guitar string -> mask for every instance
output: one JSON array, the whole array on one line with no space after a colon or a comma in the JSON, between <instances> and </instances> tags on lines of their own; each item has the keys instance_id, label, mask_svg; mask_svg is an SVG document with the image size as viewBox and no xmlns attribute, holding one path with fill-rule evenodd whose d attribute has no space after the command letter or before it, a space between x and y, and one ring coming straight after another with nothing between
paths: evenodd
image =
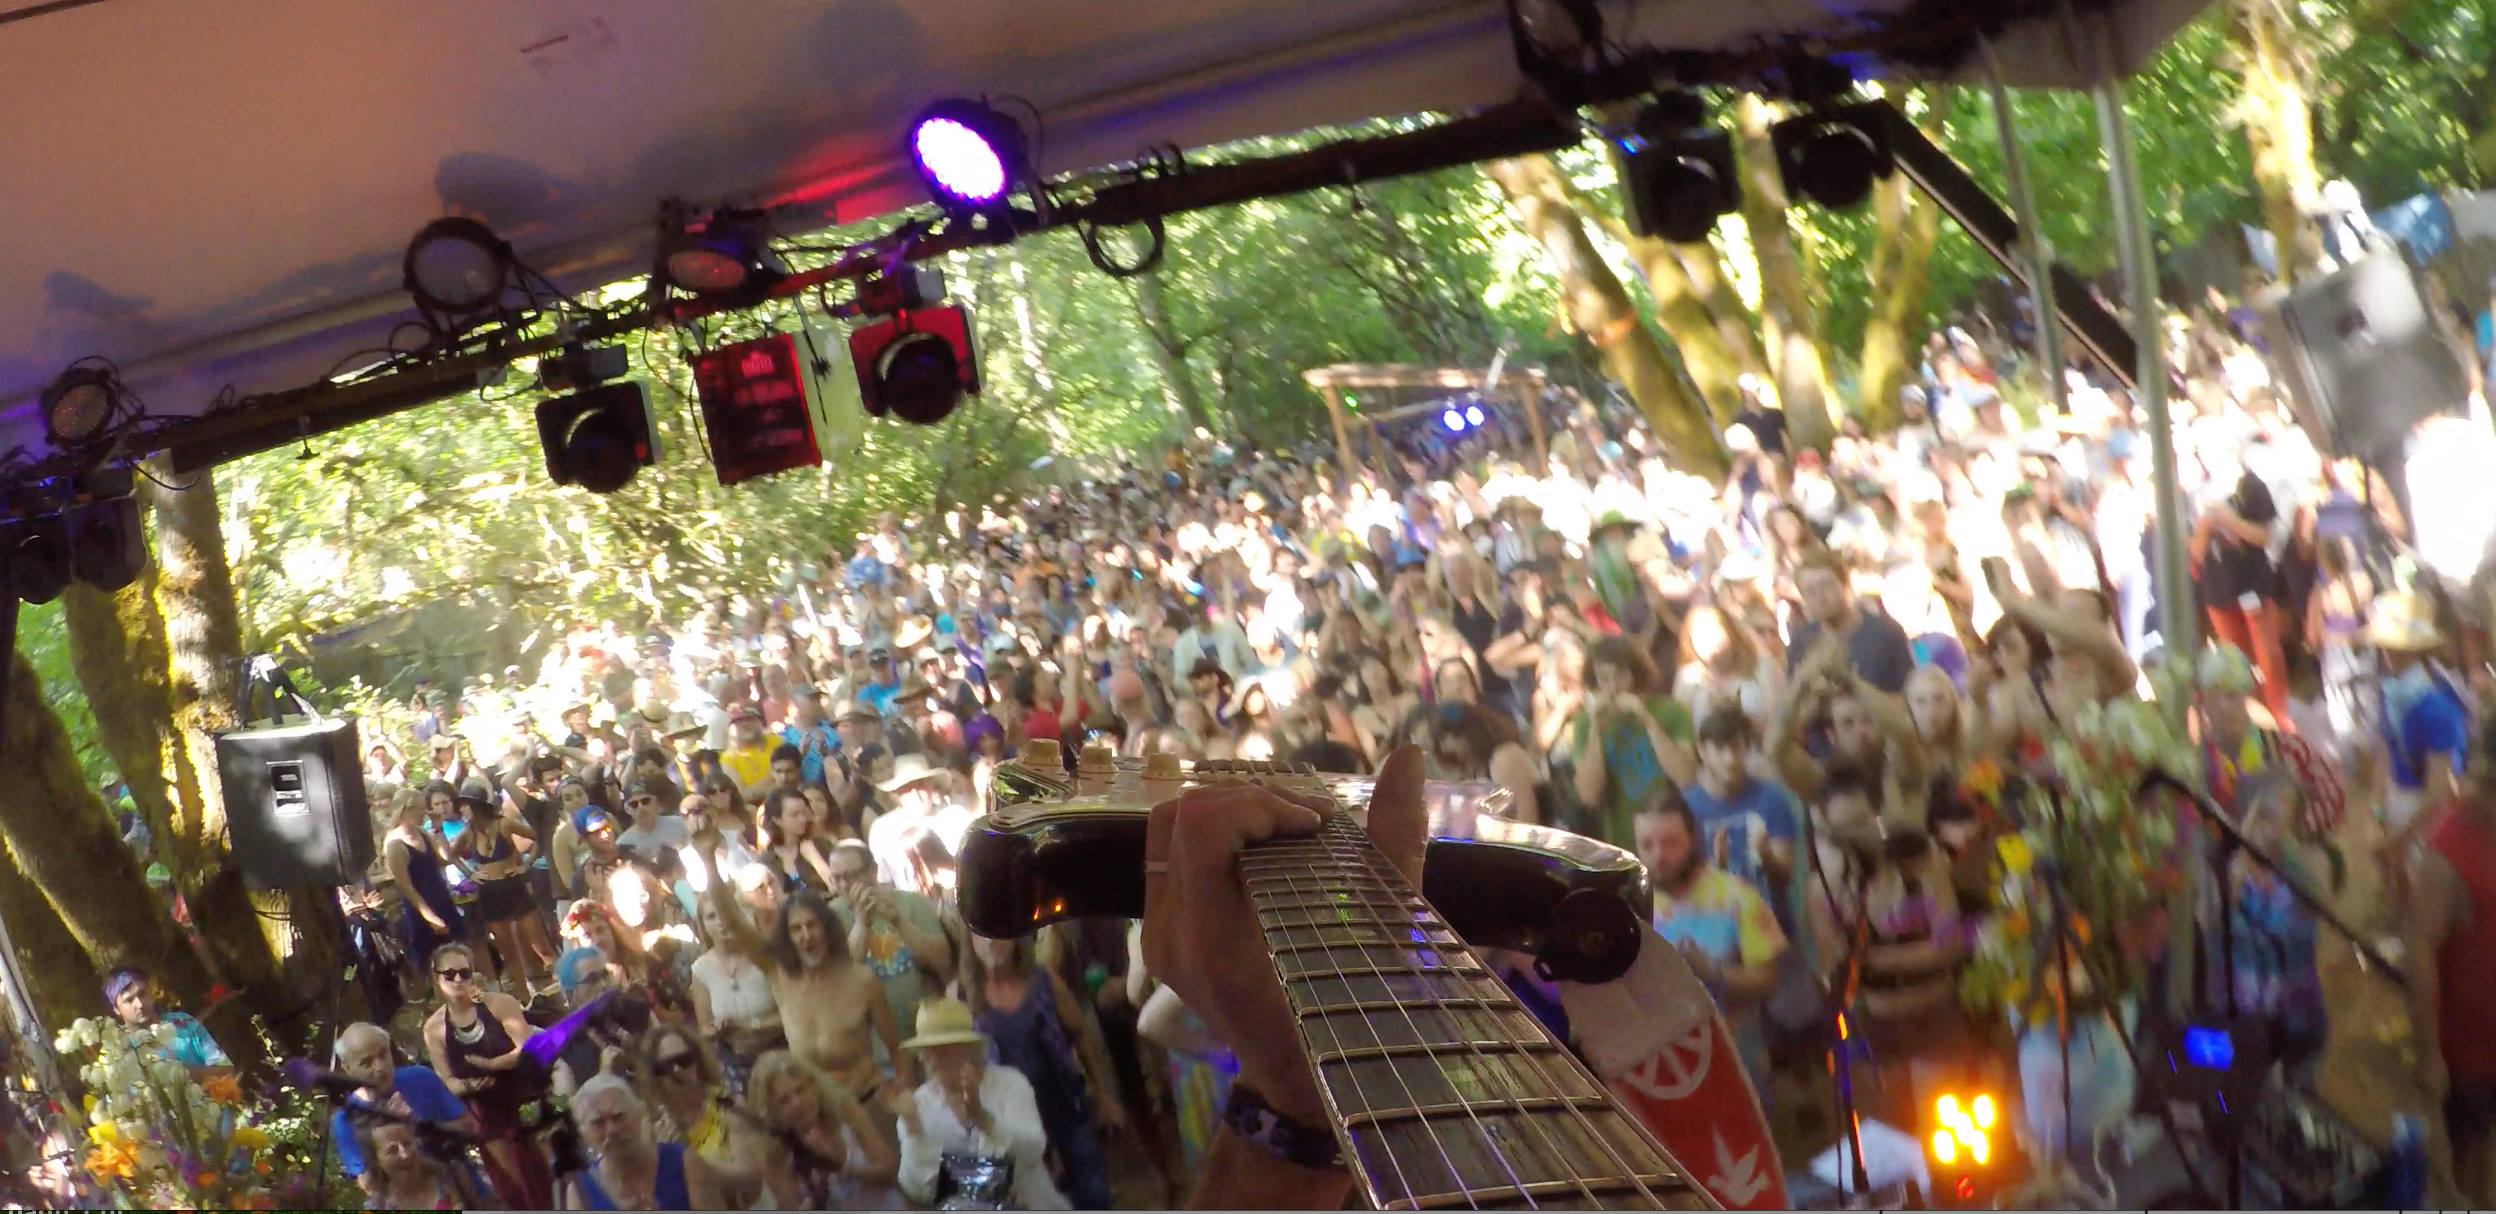
<instances>
[{"instance_id":1,"label":"guitar string","mask_svg":"<svg viewBox=\"0 0 2496 1214\"><path fill-rule=\"evenodd\" d=\"M1331 1013L1311 996L1310 1003L1319 1013L1315 1018L1324 1021L1330 1053L1340 1055L1346 1052ZM1347 1151L1347 1161L1362 1181L1374 1202L1379 1197L1379 1186L1357 1149ZM1376 1107L1358 1077L1357 1067L1343 1067L1345 1081L1364 1109ZM1295 1029L1305 1048L1316 1043L1309 1019L1294 1007ZM1403 1173L1402 1161L1392 1152L1385 1153L1397 1185L1409 1193L1412 1186ZM1288 933L1294 929L1286 924L1267 927L1265 921L1278 913L1262 905L1256 907L1261 929ZM1297 901L1308 901L1296 897L1301 891L1297 881L1286 868L1277 875L1289 886ZM1321 1089L1332 1089L1322 1066L1312 1064ZM1290 986L1294 981L1307 985L1307 979L1283 978L1287 1005L1292 1002ZM1325 1098L1340 1118L1340 1102L1331 1090L1325 1090ZM1252 905L1270 900L1266 893L1251 892ZM1278 847L1267 856L1280 861L1288 856ZM1274 962L1280 979L1281 966L1278 957ZM1412 1098L1408 1088L1406 1095L1408 1101Z\"/></svg>"},{"instance_id":2,"label":"guitar string","mask_svg":"<svg viewBox=\"0 0 2496 1214\"><path fill-rule=\"evenodd\" d=\"M1661 1204L1661 1199L1642 1179L1642 1170L1624 1155L1609 1136L1602 1133L1584 1111L1572 1101L1564 1100L1563 1106L1613 1161L1621 1167L1620 1177L1636 1188L1641 1197L1652 1203ZM1370 842L1365 831L1347 833L1355 842L1354 854L1358 861L1369 868L1374 879L1387 880L1391 875L1400 882L1400 874L1394 874L1391 866L1381 869L1384 858ZM1520 1049L1519 1053L1554 1093L1562 1090L1555 1077L1535 1051ZM1659 1170L1679 1176L1686 1171L1668 1153L1659 1150L1658 1154L1668 1166ZM1537 1020L1536 1031L1545 1040L1558 1044ZM1584 1176L1577 1176L1581 1189L1587 1188ZM1557 1064L1566 1067L1571 1064L1565 1061ZM1519 1106L1519 1116L1527 1116ZM1597 1081L1598 1091L1604 1085Z\"/></svg>"},{"instance_id":3,"label":"guitar string","mask_svg":"<svg viewBox=\"0 0 2496 1214\"><path fill-rule=\"evenodd\" d=\"M1450 1176L1461 1179L1461 1174L1447 1147L1427 1118L1421 1118L1423 1132L1433 1149L1438 1153ZM1391 1148L1384 1152L1396 1170L1398 1183L1407 1198L1418 1198L1420 1194L1405 1172L1402 1162ZM1418 1110L1422 1104L1401 1071L1390 1063L1387 1069L1403 1092L1405 1107ZM1307 891L1296 874L1286 868L1280 875L1297 900ZM1375 1111L1380 1107L1372 1103L1357 1081L1353 1079L1354 1092L1362 1099L1364 1111ZM1329 1033L1334 1039L1335 1052L1342 1052L1340 1037L1334 1031L1330 1020ZM1343 1069L1348 1077L1357 1074L1357 1067L1347 1064ZM1309 977L1298 977L1290 980L1305 983L1314 982ZM1301 1026L1304 1042L1308 1036L1305 1021ZM1385 1132L1382 1127L1378 1131L1384 1147ZM1375 907L1363 907L1375 916ZM1380 1195L1373 1190L1372 1198L1375 1202ZM1353 1155L1358 1155L1357 1144L1353 1144ZM1418 1042L1419 1032L1417 1024L1414 1029ZM1385 991L1388 996L1392 1001L1392 991ZM1281 967L1278 959L1276 965L1279 974ZM1350 989L1348 981L1345 985L1348 994ZM1468 1204L1478 1206L1469 1199ZM1353 1135L1347 1131L1347 1139Z\"/></svg>"},{"instance_id":4,"label":"guitar string","mask_svg":"<svg viewBox=\"0 0 2496 1214\"><path fill-rule=\"evenodd\" d=\"M1248 858L1254 858L1258 850L1266 850L1267 859L1278 861L1279 873L1272 874L1281 878L1299 903L1310 913L1330 909L1322 896L1314 899L1302 897L1303 890L1288 864L1300 840L1270 842L1250 851ZM1354 1148L1346 1152L1346 1161L1362 1182L1374 1204L1380 1196L1379 1185L1354 1144L1346 1143ZM1324 1021L1331 1052L1340 1055L1346 1053L1340 1032L1335 1026L1332 1012L1312 994L1309 1001ZM1263 904L1272 900L1268 892L1250 892L1250 899L1262 931L1292 932L1289 926L1268 926L1268 919L1278 913ZM1347 1082L1365 1110L1377 1107L1358 1078L1358 1068L1347 1064L1342 1068ZM1341 1123L1340 1103L1327 1080L1322 1067L1311 1064L1325 1100L1336 1113L1337 1125ZM1409 1195L1414 1187L1404 1174L1403 1161L1391 1150L1385 1156L1398 1186ZM1306 1049L1316 1043L1307 1018L1294 1008L1295 1031ZM1291 1003L1291 984L1296 981L1304 988L1311 986L1311 980L1304 978L1284 978L1279 957L1270 957L1284 990L1287 1005ZM1381 923L1375 907L1365 904L1362 909L1372 919ZM1404 1096L1409 1105L1415 1100L1407 1085ZM1323 933L1323 925L1311 925L1309 930ZM1403 1076L1390 1068L1390 1073L1402 1084ZM1376 1041L1376 1030L1371 1028L1372 1039Z\"/></svg>"},{"instance_id":5,"label":"guitar string","mask_svg":"<svg viewBox=\"0 0 2496 1214\"><path fill-rule=\"evenodd\" d=\"M1381 867L1385 859L1370 843L1365 832L1355 829L1345 817L1328 834L1329 849L1339 861L1365 871L1368 878L1392 889L1404 884L1399 873L1390 877L1388 869ZM1541 1140L1545 1151L1590 1203L1602 1204L1591 1184L1542 1118L1527 1109L1511 1083L1504 1103L1529 1132ZM1472 1057L1486 1081L1493 1072L1488 1056L1470 1033L1463 1033L1459 1042ZM1539 1209L1541 1205L1509 1165L1505 1154L1492 1147L1493 1153L1518 1188L1519 1194L1528 1204ZM1468 947L1459 942L1455 949L1482 969L1487 981L1498 982L1497 975L1481 964ZM1553 1089L1563 1108L1583 1119L1583 1113L1577 1110L1574 1099ZM1444 928L1444 920L1432 908L1426 912L1427 920ZM1473 1111L1474 1101L1460 1094L1469 1115L1479 1118ZM1531 1051L1511 1044L1515 1053L1530 1056ZM1636 1183L1634 1172L1623 1172L1624 1178ZM1603 1138L1596 1133L1595 1140L1600 1144ZM1448 931L1446 935L1454 939L1454 932Z\"/></svg>"},{"instance_id":6,"label":"guitar string","mask_svg":"<svg viewBox=\"0 0 2496 1214\"><path fill-rule=\"evenodd\" d=\"M1595 1120L1585 1114L1585 1109L1580 1109L1574 1099L1562 1099L1559 1105L1575 1118L1585 1132L1615 1164L1620 1164L1620 1178L1637 1189L1637 1197L1662 1208L1662 1197L1658 1197L1642 1178L1642 1172L1647 1172L1622 1154L1610 1135L1595 1126ZM1558 1079L1532 1049L1519 1049L1526 1062L1553 1092L1563 1092ZM1378 874L1378 864L1385 861L1385 857L1368 844L1368 834L1358 834L1361 846L1354 850L1363 864L1367 864L1373 874ZM1659 1171L1681 1174L1686 1171L1670 1156L1670 1152L1657 1152L1669 1166ZM1584 1177L1575 1177L1578 1187L1584 1189L1588 1199L1595 1199L1595 1193L1588 1187ZM1545 1028L1539 1018L1534 1027L1547 1039L1551 1039L1550 1030ZM1560 1062L1560 1067L1571 1067L1567 1062ZM1524 1118L1523 1106L1517 1112ZM1597 1082L1596 1089L1602 1089L1602 1082Z\"/></svg>"},{"instance_id":7,"label":"guitar string","mask_svg":"<svg viewBox=\"0 0 2496 1214\"><path fill-rule=\"evenodd\" d=\"M1438 1131L1438 1123L1428 1114L1423 1114L1423 1104L1417 1094L1413 1094L1413 1082L1403 1076L1403 1068L1391 1056L1388 1061L1388 1074L1392 1074L1398 1087L1405 1089L1405 1109L1410 1109L1416 1122L1420 1122L1420 1130L1430 1141L1430 1147L1435 1147L1448 1168L1448 1182L1455 1184L1455 1193L1474 1209L1480 1209L1480 1202L1475 1202L1475 1187L1465 1181L1465 1168L1461 1170ZM1388 980L1388 974L1378 966L1378 960L1365 945L1354 942L1352 951L1360 957L1360 964L1368 964L1371 976L1378 980L1378 991L1403 1019L1406 1028L1413 1029L1413 1042L1426 1042L1419 1024L1413 1017L1413 1011ZM1490 1128L1473 1110L1473 1104L1458 1096L1458 1102L1469 1122L1473 1122L1473 1131L1500 1169L1508 1173L1508 1179L1528 1207L1541 1208L1512 1168L1508 1167L1508 1160L1490 1148ZM1320 828L1315 844L1320 856L1333 862L1333 849L1325 846L1325 833L1348 822L1338 803L1338 812L1332 822ZM1410 912L1410 906L1398 897L1398 919L1393 919L1393 927L1405 927L1403 920ZM1405 1186L1405 1198L1421 1203L1425 1197L1443 1197L1443 1194L1421 1194ZM1428 974L1415 974L1415 979L1428 979ZM1391 927L1380 927L1380 934L1385 934ZM1379 1127L1380 1140L1385 1136L1385 1129ZM1368 897L1368 892L1363 892L1363 897Z\"/></svg>"}]
</instances>

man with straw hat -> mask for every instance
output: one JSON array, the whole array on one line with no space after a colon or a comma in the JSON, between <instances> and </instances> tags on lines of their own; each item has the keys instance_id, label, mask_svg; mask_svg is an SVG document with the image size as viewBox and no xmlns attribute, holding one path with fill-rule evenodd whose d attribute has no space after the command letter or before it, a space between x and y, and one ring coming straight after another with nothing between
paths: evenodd
<instances>
[{"instance_id":1,"label":"man with straw hat","mask_svg":"<svg viewBox=\"0 0 2496 1214\"><path fill-rule=\"evenodd\" d=\"M899 1122L899 1182L905 1194L917 1202L932 1203L951 1196L982 1197L1004 1208L1059 1211L1070 1207L1047 1170L1047 1138L1032 1084L1018 1070L988 1064L988 1037L977 1029L971 1009L961 1001L944 997L920 1005L914 1035L901 1044L916 1053L928 1078L914 1090L894 1090L888 1106Z\"/></svg>"},{"instance_id":2,"label":"man with straw hat","mask_svg":"<svg viewBox=\"0 0 2496 1214\"><path fill-rule=\"evenodd\" d=\"M2445 804L2458 792L2458 779L2467 758L2471 716L2466 702L2437 668L2432 656L2444 643L2429 601L2415 592L2393 592L2376 600L2366 634L2381 656L2381 714L2378 722L2392 780L2382 810L2387 859L2402 865L2416 837L2421 808Z\"/></svg>"}]
</instances>

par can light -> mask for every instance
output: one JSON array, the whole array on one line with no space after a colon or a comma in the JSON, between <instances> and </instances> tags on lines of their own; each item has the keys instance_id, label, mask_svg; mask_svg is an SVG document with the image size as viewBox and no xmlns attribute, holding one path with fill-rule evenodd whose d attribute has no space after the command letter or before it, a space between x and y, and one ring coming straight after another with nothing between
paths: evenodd
<instances>
[{"instance_id":1,"label":"par can light","mask_svg":"<svg viewBox=\"0 0 2496 1214\"><path fill-rule=\"evenodd\" d=\"M981 102L955 98L932 103L912 124L905 151L933 198L948 210L959 212L987 212L999 209L1030 173L1022 128L1012 118Z\"/></svg>"},{"instance_id":2,"label":"par can light","mask_svg":"<svg viewBox=\"0 0 2496 1214\"><path fill-rule=\"evenodd\" d=\"M439 319L461 320L496 310L511 277L515 257L509 245L478 220L462 217L443 217L424 226L409 243L403 264L403 282L422 310Z\"/></svg>"},{"instance_id":3,"label":"par can light","mask_svg":"<svg viewBox=\"0 0 2496 1214\"><path fill-rule=\"evenodd\" d=\"M114 422L125 411L126 395L112 369L96 360L85 360L64 370L42 393L39 400L47 441L56 449L76 449L89 447L108 436Z\"/></svg>"}]
</instances>

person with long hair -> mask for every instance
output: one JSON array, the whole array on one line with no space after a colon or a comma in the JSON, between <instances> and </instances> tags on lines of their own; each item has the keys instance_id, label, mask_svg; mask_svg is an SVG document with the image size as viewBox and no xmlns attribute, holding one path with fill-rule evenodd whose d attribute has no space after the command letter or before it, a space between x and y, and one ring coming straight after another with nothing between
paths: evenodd
<instances>
[{"instance_id":1,"label":"person with long hair","mask_svg":"<svg viewBox=\"0 0 2496 1214\"><path fill-rule=\"evenodd\" d=\"M463 943L439 946L428 960L441 1004L423 1023L422 1035L431 1065L453 1092L468 1101L494 1187L513 1208L545 1209L553 1200L548 1163L523 1123L523 1108L543 1096L546 1085L544 1070L523 1049L534 1032L521 1003L507 994L485 990L478 981L474 950Z\"/></svg>"},{"instance_id":2,"label":"person with long hair","mask_svg":"<svg viewBox=\"0 0 2496 1214\"><path fill-rule=\"evenodd\" d=\"M1640 646L1623 637L1606 637L1588 650L1587 669L1594 690L1577 716L1572 743L1575 792L1592 811L1604 840L1626 848L1634 843L1633 815L1656 798L1667 784L1683 787L1696 778L1696 756L1686 740L1692 732L1686 711L1659 688L1653 666Z\"/></svg>"},{"instance_id":3,"label":"person with long hair","mask_svg":"<svg viewBox=\"0 0 2496 1214\"><path fill-rule=\"evenodd\" d=\"M824 848L829 842L821 838L813 807L801 792L776 788L762 800L765 824L762 849L756 858L776 875L787 893L823 889Z\"/></svg>"},{"instance_id":4,"label":"person with long hair","mask_svg":"<svg viewBox=\"0 0 2496 1214\"><path fill-rule=\"evenodd\" d=\"M1374 763L1401 741L1406 723L1418 709L1420 698L1403 685L1391 661L1377 651L1358 651L1355 683L1356 705L1350 716L1366 757Z\"/></svg>"},{"instance_id":5,"label":"person with long hair","mask_svg":"<svg viewBox=\"0 0 2496 1214\"><path fill-rule=\"evenodd\" d=\"M459 910L445 875L446 862L425 827L429 814L427 802L437 791L430 786L423 790L402 790L383 848L385 867L403 902L403 929L409 960L419 964L443 944L466 940L470 928ZM445 786L438 793L447 799L451 791Z\"/></svg>"},{"instance_id":6,"label":"person with long hair","mask_svg":"<svg viewBox=\"0 0 2496 1214\"><path fill-rule=\"evenodd\" d=\"M1504 815L1528 823L1545 823L1539 772L1532 757L1508 721L1473 703L1442 703L1429 713L1427 720L1433 774L1447 780L1495 783L1510 794L1510 806Z\"/></svg>"},{"instance_id":7,"label":"person with long hair","mask_svg":"<svg viewBox=\"0 0 2496 1214\"><path fill-rule=\"evenodd\" d=\"M566 946L596 949L609 960L618 976L648 999L654 1008L674 1016L689 1016L693 1001L681 976L668 959L653 952L646 944L644 933L631 927L614 907L602 898L585 898L575 902L564 917L563 936Z\"/></svg>"},{"instance_id":8,"label":"person with long hair","mask_svg":"<svg viewBox=\"0 0 2496 1214\"><path fill-rule=\"evenodd\" d=\"M718 1044L721 1063L730 1075L729 1088L741 1091L744 1076L763 1053L786 1046L781 1013L768 975L768 955L747 953L729 929L717 905L706 898L700 906L700 926L711 947L693 962L691 988L696 1026L703 1037Z\"/></svg>"},{"instance_id":9,"label":"person with long hair","mask_svg":"<svg viewBox=\"0 0 2496 1214\"><path fill-rule=\"evenodd\" d=\"M1058 1166L1055 1180L1078 1209L1106 1209L1112 1204L1100 1131L1126 1127L1128 1118L1118 1099L1117 1079L1097 1027L1054 970L1036 964L1034 938L1026 936L1011 940L972 938L962 989L977 1028L988 1036L993 1061L1016 1069L1032 1082L1041 1119Z\"/></svg>"},{"instance_id":10,"label":"person with long hair","mask_svg":"<svg viewBox=\"0 0 2496 1214\"><path fill-rule=\"evenodd\" d=\"M895 1186L899 1156L888 1125L830 1077L787 1050L766 1053L757 1063L729 1138L737 1166L758 1176L777 1205L789 1209L892 1209L906 1206Z\"/></svg>"},{"instance_id":11,"label":"person with long hair","mask_svg":"<svg viewBox=\"0 0 2496 1214\"><path fill-rule=\"evenodd\" d=\"M732 1138L730 1091L718 1060L697 1035L678 1025L655 1020L632 1049L630 1066L639 1093L651 1113L653 1134L659 1141L677 1143L715 1167L734 1171L737 1163Z\"/></svg>"},{"instance_id":12,"label":"person with long hair","mask_svg":"<svg viewBox=\"0 0 2496 1214\"><path fill-rule=\"evenodd\" d=\"M538 972L551 975L553 951L530 884L530 858L537 844L533 833L516 810L498 810L492 802L496 794L481 780L472 780L460 789L455 800L467 826L453 843L452 856L467 867L478 892L472 908L490 935L494 951L517 973L519 994L526 996L536 988L530 962L535 961Z\"/></svg>"},{"instance_id":13,"label":"person with long hair","mask_svg":"<svg viewBox=\"0 0 2496 1214\"><path fill-rule=\"evenodd\" d=\"M455 1166L424 1151L415 1128L404 1123L361 1118L354 1128L357 1145L369 1166L365 1180L368 1210L469 1210L490 1204L490 1199L478 1192L466 1169Z\"/></svg>"},{"instance_id":14,"label":"person with long hair","mask_svg":"<svg viewBox=\"0 0 2496 1214\"><path fill-rule=\"evenodd\" d=\"M1704 719L1714 708L1727 704L1738 706L1755 721L1773 717L1785 681L1780 664L1764 653L1744 623L1712 602L1697 602L1686 611L1677 641L1673 693L1695 720Z\"/></svg>"},{"instance_id":15,"label":"person with long hair","mask_svg":"<svg viewBox=\"0 0 2496 1214\"><path fill-rule=\"evenodd\" d=\"M712 873L707 891L730 940L745 955L769 958L767 970L790 1048L801 1058L830 1074L851 1094L865 1101L884 1082L874 1046L881 1039L898 1077L906 1084L911 1078L892 1013L875 973L851 955L837 915L823 898L809 890L784 899L770 938L757 930L731 887Z\"/></svg>"}]
</instances>

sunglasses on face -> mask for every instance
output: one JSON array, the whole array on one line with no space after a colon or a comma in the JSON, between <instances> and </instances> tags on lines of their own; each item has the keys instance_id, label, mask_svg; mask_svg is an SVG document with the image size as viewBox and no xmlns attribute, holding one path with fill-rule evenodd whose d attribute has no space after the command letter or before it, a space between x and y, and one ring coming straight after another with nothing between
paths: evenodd
<instances>
[{"instance_id":1,"label":"sunglasses on face","mask_svg":"<svg viewBox=\"0 0 2496 1214\"><path fill-rule=\"evenodd\" d=\"M470 967L458 967L456 968L441 969L435 971L437 978L446 983L464 983L472 980L476 971Z\"/></svg>"},{"instance_id":2,"label":"sunglasses on face","mask_svg":"<svg viewBox=\"0 0 2496 1214\"><path fill-rule=\"evenodd\" d=\"M636 809L657 804L654 797L638 797L627 800L627 807Z\"/></svg>"},{"instance_id":3,"label":"sunglasses on face","mask_svg":"<svg viewBox=\"0 0 2496 1214\"><path fill-rule=\"evenodd\" d=\"M654 1073L664 1076L694 1070L697 1066L697 1059L692 1054L681 1054L653 1059Z\"/></svg>"}]
</instances>

